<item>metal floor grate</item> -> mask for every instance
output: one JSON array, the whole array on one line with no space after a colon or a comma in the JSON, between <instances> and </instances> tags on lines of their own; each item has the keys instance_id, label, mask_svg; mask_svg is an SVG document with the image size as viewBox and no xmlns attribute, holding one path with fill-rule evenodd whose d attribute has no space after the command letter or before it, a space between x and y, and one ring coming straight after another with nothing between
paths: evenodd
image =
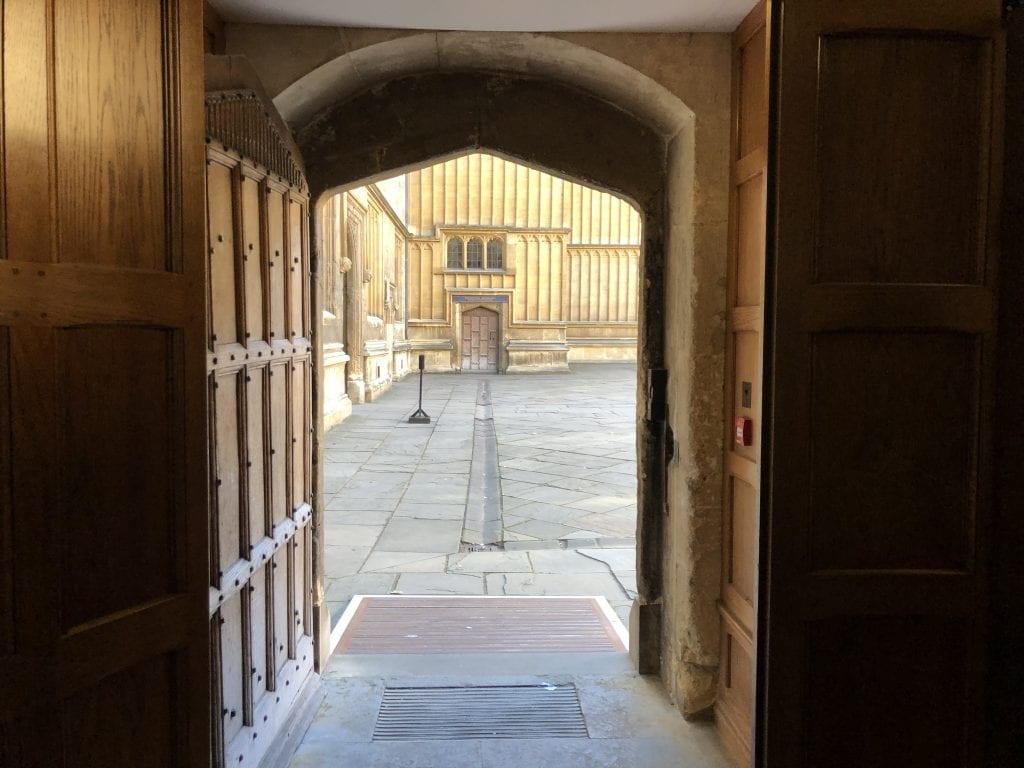
<instances>
[{"instance_id":1,"label":"metal floor grate","mask_svg":"<svg viewBox=\"0 0 1024 768\"><path fill-rule=\"evenodd\" d=\"M558 738L589 738L575 685L556 685L478 686L462 687L386 687L373 734L374 741Z\"/></svg>"}]
</instances>

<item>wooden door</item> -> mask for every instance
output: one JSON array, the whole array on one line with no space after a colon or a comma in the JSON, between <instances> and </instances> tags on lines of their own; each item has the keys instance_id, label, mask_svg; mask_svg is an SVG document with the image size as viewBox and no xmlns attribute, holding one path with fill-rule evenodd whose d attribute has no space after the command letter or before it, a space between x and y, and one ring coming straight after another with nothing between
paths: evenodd
<instances>
[{"instance_id":1,"label":"wooden door","mask_svg":"<svg viewBox=\"0 0 1024 768\"><path fill-rule=\"evenodd\" d=\"M213 646L213 765L257 765L279 738L310 691L313 669L311 453L312 429L307 186L282 124L267 119L273 107L255 92L242 87L207 93L207 223L209 270L207 367L210 405L211 547L209 614Z\"/></svg>"},{"instance_id":2,"label":"wooden door","mask_svg":"<svg viewBox=\"0 0 1024 768\"><path fill-rule=\"evenodd\" d=\"M767 151L768 39L766 2L759 2L733 34L733 120L728 281L728 321L725 403L725 486L723 490L723 559L720 613L721 660L715 718L722 740L738 763L746 767L752 761L755 684L755 663L760 481L760 439L762 424L762 352L765 238L765 207ZM737 440L737 418L750 420L748 440L742 430Z\"/></svg>"},{"instance_id":3,"label":"wooden door","mask_svg":"<svg viewBox=\"0 0 1024 768\"><path fill-rule=\"evenodd\" d=\"M479 307L462 313L462 371L498 372L498 314L494 311Z\"/></svg>"},{"instance_id":4,"label":"wooden door","mask_svg":"<svg viewBox=\"0 0 1024 768\"><path fill-rule=\"evenodd\" d=\"M769 177L770 311L772 322L767 489L767 630L762 746L766 766L885 766L949 768L988 765L980 745L991 484L990 447L1003 57L998 0L812 3L781 1L774 6L772 39L778 42L772 87L774 131Z\"/></svg>"},{"instance_id":5,"label":"wooden door","mask_svg":"<svg viewBox=\"0 0 1024 768\"><path fill-rule=\"evenodd\" d=\"M199 0L62 0L15 2L0 3L3 120L0 124L0 498L0 764L6 767L123 766L188 768L206 763L209 743L206 475L203 284L204 276L203 179L202 6Z\"/></svg>"}]
</instances>

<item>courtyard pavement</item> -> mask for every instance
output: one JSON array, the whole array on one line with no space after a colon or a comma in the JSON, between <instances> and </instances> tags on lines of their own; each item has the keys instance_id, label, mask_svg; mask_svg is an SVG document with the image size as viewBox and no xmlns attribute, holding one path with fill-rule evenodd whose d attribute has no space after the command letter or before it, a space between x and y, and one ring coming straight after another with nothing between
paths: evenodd
<instances>
[{"instance_id":1,"label":"courtyard pavement","mask_svg":"<svg viewBox=\"0 0 1024 768\"><path fill-rule=\"evenodd\" d=\"M429 424L409 424L406 419L417 408L418 374L408 376L371 404L354 406L352 416L325 436L326 596L336 622L353 594L536 595L604 595L626 626L635 591L636 464L635 445L635 366L627 363L573 364L571 373L515 375L425 374L422 406L432 419ZM481 545L471 521L482 503L500 513L501 542ZM496 439L497 467L489 467L481 443ZM480 427L493 416L493 435ZM493 496L500 481L500 504Z\"/></svg>"}]
</instances>

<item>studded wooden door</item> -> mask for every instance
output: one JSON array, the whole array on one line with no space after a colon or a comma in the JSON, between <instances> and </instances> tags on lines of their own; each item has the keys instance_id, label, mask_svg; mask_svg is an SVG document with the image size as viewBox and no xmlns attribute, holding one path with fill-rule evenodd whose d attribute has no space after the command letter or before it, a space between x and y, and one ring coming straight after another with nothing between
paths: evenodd
<instances>
[{"instance_id":1,"label":"studded wooden door","mask_svg":"<svg viewBox=\"0 0 1024 768\"><path fill-rule=\"evenodd\" d=\"M498 316L496 312L483 308L478 308L462 313L462 371L497 372L498 368Z\"/></svg>"},{"instance_id":2,"label":"studded wooden door","mask_svg":"<svg viewBox=\"0 0 1024 768\"><path fill-rule=\"evenodd\" d=\"M982 752L989 543L992 497L992 431L1004 52L1000 0L773 2L772 140L769 144L769 370L767 520L766 621L762 764L771 768L891 766L945 768L993 765Z\"/></svg>"},{"instance_id":3,"label":"studded wooden door","mask_svg":"<svg viewBox=\"0 0 1024 768\"><path fill-rule=\"evenodd\" d=\"M251 91L207 93L207 210L209 275L208 364L212 541L209 608L213 643L213 765L256 765L281 731L313 670L311 587L311 363L307 194L304 178L279 129L266 119L264 103Z\"/></svg>"}]
</instances>

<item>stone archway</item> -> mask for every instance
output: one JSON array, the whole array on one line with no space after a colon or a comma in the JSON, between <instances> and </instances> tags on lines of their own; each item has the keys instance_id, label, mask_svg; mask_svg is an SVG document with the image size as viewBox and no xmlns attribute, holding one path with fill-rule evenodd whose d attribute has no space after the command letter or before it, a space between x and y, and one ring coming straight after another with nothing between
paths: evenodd
<instances>
[{"instance_id":1,"label":"stone archway","mask_svg":"<svg viewBox=\"0 0 1024 768\"><path fill-rule=\"evenodd\" d=\"M587 48L548 36L469 33L408 35L340 56L297 80L274 99L293 129L305 160L314 198L345 185L378 179L466 149L484 149L623 194L643 212L644 234L641 267L641 311L638 363L638 446L640 470L638 497L638 604L634 612L635 656L642 672L660 672L685 715L701 711L712 704L718 651L717 599L720 565L722 307L724 303L724 227L719 250L695 258L694 234L719 225L706 210L696 219L696 116L679 98L629 66Z\"/></svg>"}]
</instances>

